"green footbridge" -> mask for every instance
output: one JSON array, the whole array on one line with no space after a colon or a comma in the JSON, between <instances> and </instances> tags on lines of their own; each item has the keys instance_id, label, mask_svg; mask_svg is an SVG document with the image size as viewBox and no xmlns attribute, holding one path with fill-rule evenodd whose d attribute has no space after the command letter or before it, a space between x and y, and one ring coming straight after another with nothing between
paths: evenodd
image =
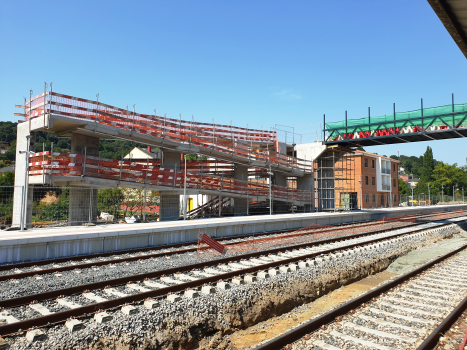
<instances>
[{"instance_id":1,"label":"green footbridge","mask_svg":"<svg viewBox=\"0 0 467 350\"><path fill-rule=\"evenodd\" d=\"M371 117L369 109L368 117L356 119L347 119L347 116L344 121L327 123L324 117L324 143L327 145L337 145L353 147L414 142L467 137L467 103L461 104L452 104L438 107L424 108L422 103L422 108L417 110L406 112L395 112L395 106L393 106L393 113L388 115L383 116Z\"/></svg>"}]
</instances>

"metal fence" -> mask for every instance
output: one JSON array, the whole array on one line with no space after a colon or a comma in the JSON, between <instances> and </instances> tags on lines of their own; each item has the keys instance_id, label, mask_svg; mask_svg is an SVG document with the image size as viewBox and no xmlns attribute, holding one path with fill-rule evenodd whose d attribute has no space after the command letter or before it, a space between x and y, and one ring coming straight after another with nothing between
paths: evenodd
<instances>
[{"instance_id":1,"label":"metal fence","mask_svg":"<svg viewBox=\"0 0 467 350\"><path fill-rule=\"evenodd\" d=\"M18 226L23 219L27 228L62 226L87 224L94 225L99 223L151 221L157 220L159 213L159 192L123 188L101 189L78 187L29 186L27 193L28 208L26 216L21 209L23 205L23 187L3 186L0 190L0 224L2 228L11 226L14 221ZM20 200L14 201L15 194L20 196ZM13 205L18 206L17 210L13 210ZM18 217L13 218L14 214Z\"/></svg>"},{"instance_id":2,"label":"metal fence","mask_svg":"<svg viewBox=\"0 0 467 350\"><path fill-rule=\"evenodd\" d=\"M400 206L422 206L439 205L443 205L464 204L466 199L462 194L453 196L436 194L437 195L418 194L420 195L404 195L400 195Z\"/></svg>"}]
</instances>

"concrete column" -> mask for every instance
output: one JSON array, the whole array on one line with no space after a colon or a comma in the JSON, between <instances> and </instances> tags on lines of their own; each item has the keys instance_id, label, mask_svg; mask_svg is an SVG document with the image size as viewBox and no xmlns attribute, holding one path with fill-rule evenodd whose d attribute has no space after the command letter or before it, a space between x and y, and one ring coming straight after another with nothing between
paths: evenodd
<instances>
[{"instance_id":1,"label":"concrete column","mask_svg":"<svg viewBox=\"0 0 467 350\"><path fill-rule=\"evenodd\" d=\"M26 163L26 154L24 153L20 154L19 151L27 151L28 136L30 136L29 141L29 150L35 152L35 141L36 133L29 131L29 123L25 122L26 123L19 123L17 127L16 159L15 166L15 175L13 207L12 227L21 227L21 214L23 199L23 189L28 167ZM25 227L31 227L32 219L33 193L33 186L28 186L27 192L26 219Z\"/></svg>"},{"instance_id":2,"label":"concrete column","mask_svg":"<svg viewBox=\"0 0 467 350\"><path fill-rule=\"evenodd\" d=\"M311 191L310 201L308 201L305 205L305 211L309 212L314 210L315 203L314 188L314 181L313 174L309 174L311 175L306 175L302 177L297 177L297 188L298 190L302 190Z\"/></svg>"},{"instance_id":3,"label":"concrete column","mask_svg":"<svg viewBox=\"0 0 467 350\"><path fill-rule=\"evenodd\" d=\"M284 201L279 201L275 200L273 204L273 212L278 214L285 213L288 211L288 202ZM281 186L283 187L287 187L287 175L285 174L280 173L276 173L274 174L275 182L274 180L275 185Z\"/></svg>"},{"instance_id":4,"label":"concrete column","mask_svg":"<svg viewBox=\"0 0 467 350\"><path fill-rule=\"evenodd\" d=\"M159 217L159 221L169 221L176 220L180 218L180 194L175 194L171 191L160 191L160 202ZM162 150L162 158L161 167L176 170L179 175L181 168L181 153L179 152L167 150Z\"/></svg>"},{"instance_id":5,"label":"concrete column","mask_svg":"<svg viewBox=\"0 0 467 350\"><path fill-rule=\"evenodd\" d=\"M69 208L68 223L70 226L75 225L80 225L84 223L97 223L97 189L89 188L79 188L79 186L70 186L69 201ZM90 156L99 157L99 138L72 133L71 142L71 148L70 152L73 154L79 154L84 156L86 150L86 156Z\"/></svg>"},{"instance_id":6,"label":"concrete column","mask_svg":"<svg viewBox=\"0 0 467 350\"><path fill-rule=\"evenodd\" d=\"M245 198L234 198L234 215L236 216L247 215L247 206L248 204L246 194L246 190L242 192L245 194ZM248 181L248 166L241 165L235 164L234 175L234 179L246 182Z\"/></svg>"}]
</instances>

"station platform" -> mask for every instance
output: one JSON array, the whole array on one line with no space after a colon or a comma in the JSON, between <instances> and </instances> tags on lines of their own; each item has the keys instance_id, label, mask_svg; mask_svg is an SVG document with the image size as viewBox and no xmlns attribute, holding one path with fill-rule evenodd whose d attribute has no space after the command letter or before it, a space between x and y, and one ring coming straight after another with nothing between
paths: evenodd
<instances>
[{"instance_id":1,"label":"station platform","mask_svg":"<svg viewBox=\"0 0 467 350\"><path fill-rule=\"evenodd\" d=\"M200 230L213 238L257 233L304 228L312 224L333 225L357 221L376 220L385 217L389 218L398 216L467 209L467 203L457 205L441 205L422 207L402 207L330 213L303 213L247 216L201 219L185 221L181 221L127 224L113 224L83 227L79 226L47 228L41 228L24 231L0 231L0 264L27 261L50 259L54 258L108 252L186 242L196 242Z\"/></svg>"}]
</instances>

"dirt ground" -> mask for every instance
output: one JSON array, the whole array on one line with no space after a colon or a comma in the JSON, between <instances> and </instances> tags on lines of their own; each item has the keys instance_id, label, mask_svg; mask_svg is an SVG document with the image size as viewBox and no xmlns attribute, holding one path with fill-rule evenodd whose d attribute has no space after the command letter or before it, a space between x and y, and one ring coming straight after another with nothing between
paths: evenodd
<instances>
[{"instance_id":1,"label":"dirt ground","mask_svg":"<svg viewBox=\"0 0 467 350\"><path fill-rule=\"evenodd\" d=\"M231 349L247 349L256 347L263 341L271 339L288 331L297 326L334 308L340 304L356 297L366 292L372 288L400 274L403 274L423 264L436 257L444 254L467 242L467 233L463 233L452 238L446 239L417 249L397 259L384 271L365 278L357 282L344 286L321 297L312 302L299 307L288 313L257 324L244 330L240 330L230 335ZM458 333L462 333L459 328Z\"/></svg>"},{"instance_id":2,"label":"dirt ground","mask_svg":"<svg viewBox=\"0 0 467 350\"><path fill-rule=\"evenodd\" d=\"M397 274L384 271L367 277L362 280L340 288L326 295L287 314L267 320L245 330L241 330L231 335L231 341L232 349L246 349L257 346L261 342L286 332L304 322L328 311L336 307L340 303L356 297L377 285L397 275Z\"/></svg>"}]
</instances>

